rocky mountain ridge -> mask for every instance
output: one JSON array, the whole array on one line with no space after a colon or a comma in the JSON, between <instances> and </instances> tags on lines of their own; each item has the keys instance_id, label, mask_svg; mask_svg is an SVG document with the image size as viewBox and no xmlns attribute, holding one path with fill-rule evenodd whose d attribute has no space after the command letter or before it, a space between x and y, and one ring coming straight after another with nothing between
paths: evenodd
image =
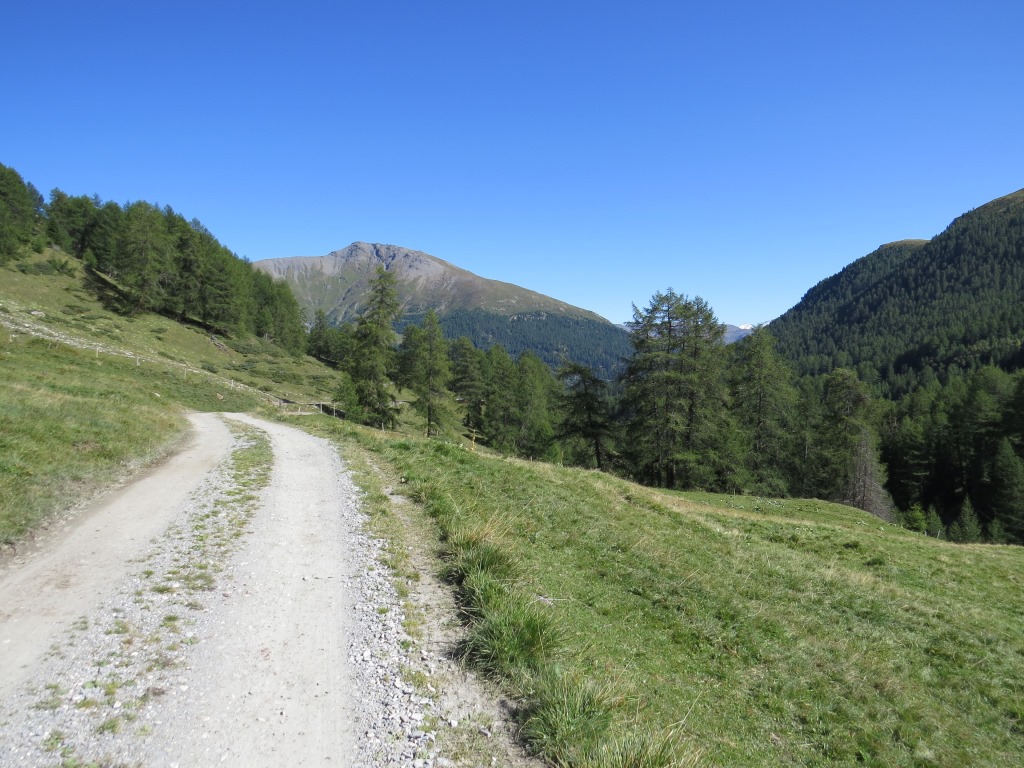
<instances>
[{"instance_id":1,"label":"rocky mountain ridge","mask_svg":"<svg viewBox=\"0 0 1024 768\"><path fill-rule=\"evenodd\" d=\"M538 312L608 322L595 313L512 284L481 277L425 252L387 244L357 242L323 256L307 257L299 256L256 261L254 267L287 282L301 303L309 309L322 310L333 322L342 322L358 316L363 296L379 265L395 275L400 300L407 315L418 316L433 308L440 316L455 310L480 310L504 316Z\"/></svg>"},{"instance_id":2,"label":"rocky mountain ridge","mask_svg":"<svg viewBox=\"0 0 1024 768\"><path fill-rule=\"evenodd\" d=\"M394 275L403 316L399 325L418 322L431 308L437 313L447 338L466 336L480 349L500 343L513 357L529 350L554 368L566 361L584 363L603 376L614 377L630 351L628 335L600 315L513 284L487 279L426 253L393 245L357 242L321 257L295 257L255 261L254 267L286 282L309 317L322 310L330 322L338 324L356 319L362 313L364 301L379 266Z\"/></svg>"}]
</instances>

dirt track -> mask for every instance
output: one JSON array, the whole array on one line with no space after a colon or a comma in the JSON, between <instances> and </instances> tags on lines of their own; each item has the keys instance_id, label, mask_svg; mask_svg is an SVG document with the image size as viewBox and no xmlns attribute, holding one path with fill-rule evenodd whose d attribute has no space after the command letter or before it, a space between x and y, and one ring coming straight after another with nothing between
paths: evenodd
<instances>
[{"instance_id":1,"label":"dirt track","mask_svg":"<svg viewBox=\"0 0 1024 768\"><path fill-rule=\"evenodd\" d=\"M245 544L231 598L226 598L211 627L212 642L198 649L186 682L193 694L189 708L179 708L151 740L154 757L178 761L182 766L215 764L244 765L350 765L355 762L357 717L348 647L355 599L348 586L357 573L350 551L350 521L338 514L339 507L354 503L339 496L337 459L327 444L293 428L240 416L233 416L269 433L275 457L273 476L255 527Z\"/></svg>"},{"instance_id":2,"label":"dirt track","mask_svg":"<svg viewBox=\"0 0 1024 768\"><path fill-rule=\"evenodd\" d=\"M367 535L357 489L333 445L297 429L236 414L193 414L193 436L176 455L64 523L43 544L0 571L0 766L108 765L161 767L323 765L381 768L397 766L532 765L510 740L501 705L449 657L459 635L450 593L427 574L406 583L422 635L411 639L404 631L405 602L397 596L391 572L380 564L383 544ZM274 462L265 489L237 473L236 457L262 439L269 440ZM396 498L394 511L402 520L416 518L408 503ZM422 681L417 688L402 678L410 674Z\"/></svg>"},{"instance_id":3,"label":"dirt track","mask_svg":"<svg viewBox=\"0 0 1024 768\"><path fill-rule=\"evenodd\" d=\"M27 561L11 565L0 577L0 698L28 679L48 648L62 636L70 622L86 614L108 593L122 583L129 573L130 561L147 552L152 538L161 534L181 510L187 498L204 476L226 458L233 440L223 421L211 414L192 414L189 418L193 428L193 436L183 450L123 488L105 497L76 516L57 541L34 552Z\"/></svg>"},{"instance_id":4,"label":"dirt track","mask_svg":"<svg viewBox=\"0 0 1024 768\"><path fill-rule=\"evenodd\" d=\"M294 428L229 414L269 435L274 457L273 474L243 537L225 564L215 592L179 598L179 585L145 589L162 551L171 575L187 569L188 548L195 549L196 516L214 498L230 499L239 493L223 476L234 442L228 427L216 414L190 415L195 434L183 451L77 517L64 535L0 576L0 765L58 765L62 756L100 763L196 766L220 764L253 766L365 764L357 753L357 708L373 707L354 691L350 643L354 634L357 568L366 571L366 538L360 534L357 493L330 445ZM371 764L392 764L384 751Z\"/></svg>"}]
</instances>

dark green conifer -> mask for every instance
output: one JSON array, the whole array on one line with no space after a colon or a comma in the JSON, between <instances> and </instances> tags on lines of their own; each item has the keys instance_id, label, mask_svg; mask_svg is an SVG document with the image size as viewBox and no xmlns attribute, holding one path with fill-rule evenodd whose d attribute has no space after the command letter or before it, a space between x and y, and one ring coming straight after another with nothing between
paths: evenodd
<instances>
[{"instance_id":1,"label":"dark green conifer","mask_svg":"<svg viewBox=\"0 0 1024 768\"><path fill-rule=\"evenodd\" d=\"M564 391L559 399L561 418L557 434L558 438L564 440L578 439L589 447L594 466L600 470L604 468L604 460L612 429L607 382L599 379L589 367L574 363L566 363L558 370L558 377L564 385Z\"/></svg>"},{"instance_id":2,"label":"dark green conifer","mask_svg":"<svg viewBox=\"0 0 1024 768\"><path fill-rule=\"evenodd\" d=\"M397 422L397 405L394 388L390 378L393 361L396 334L393 327L400 314L395 277L382 267L378 267L376 277L371 285L365 310L358 320L355 333L355 360L353 366L353 375L360 405L368 423L386 428L393 428Z\"/></svg>"},{"instance_id":3,"label":"dark green conifer","mask_svg":"<svg viewBox=\"0 0 1024 768\"><path fill-rule=\"evenodd\" d=\"M969 497L965 497L958 518L950 525L948 536L951 541L958 543L976 543L982 541L982 529Z\"/></svg>"}]
</instances>

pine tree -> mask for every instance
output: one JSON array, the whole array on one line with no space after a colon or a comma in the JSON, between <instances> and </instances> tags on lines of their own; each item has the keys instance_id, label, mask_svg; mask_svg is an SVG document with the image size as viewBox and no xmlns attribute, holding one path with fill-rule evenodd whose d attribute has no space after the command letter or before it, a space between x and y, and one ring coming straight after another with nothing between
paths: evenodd
<instances>
[{"instance_id":1,"label":"pine tree","mask_svg":"<svg viewBox=\"0 0 1024 768\"><path fill-rule=\"evenodd\" d=\"M949 528L949 539L954 542L961 543L976 543L982 541L982 529L969 497L965 497L958 517Z\"/></svg>"},{"instance_id":2,"label":"pine tree","mask_svg":"<svg viewBox=\"0 0 1024 768\"><path fill-rule=\"evenodd\" d=\"M604 469L604 459L611 432L611 414L608 401L607 382L599 379L589 367L575 363L568 363L559 368L558 375L565 388L559 400L561 416L557 437L564 440L576 438L589 445L596 469Z\"/></svg>"},{"instance_id":3,"label":"pine tree","mask_svg":"<svg viewBox=\"0 0 1024 768\"><path fill-rule=\"evenodd\" d=\"M887 520L891 518L892 502L884 488L885 472L879 460L878 436L871 422L871 401L866 388L854 371L840 368L832 372L825 380L824 399L824 417L817 458L822 465L820 475L827 483L821 490L826 498L855 506Z\"/></svg>"},{"instance_id":4,"label":"pine tree","mask_svg":"<svg viewBox=\"0 0 1024 768\"><path fill-rule=\"evenodd\" d=\"M353 367L354 379L360 407L364 410L367 423L387 428L393 428L397 422L397 409L393 387L389 375L391 368L396 335L393 326L400 314L395 277L382 267L378 267L376 277L370 286L366 309L358 320L355 335L356 354Z\"/></svg>"},{"instance_id":5,"label":"pine tree","mask_svg":"<svg viewBox=\"0 0 1024 768\"><path fill-rule=\"evenodd\" d=\"M20 247L29 243L37 226L42 201L34 187L28 183L14 170L0 163L0 265L16 256Z\"/></svg>"},{"instance_id":6,"label":"pine tree","mask_svg":"<svg viewBox=\"0 0 1024 768\"><path fill-rule=\"evenodd\" d=\"M945 539L946 530L941 518L934 507L929 506L927 510L926 519L926 524L925 533L929 536L939 539Z\"/></svg>"},{"instance_id":7,"label":"pine tree","mask_svg":"<svg viewBox=\"0 0 1024 768\"><path fill-rule=\"evenodd\" d=\"M889 478L887 485L899 507L907 508L915 504L925 505L930 488L933 471L934 448L939 416L937 396L939 389L937 381L928 386L915 391L895 404L886 420L882 436L882 456Z\"/></svg>"},{"instance_id":8,"label":"pine tree","mask_svg":"<svg viewBox=\"0 0 1024 768\"><path fill-rule=\"evenodd\" d=\"M515 391L518 376L515 363L502 346L497 344L487 350L484 362L484 404L481 422L481 430L489 446L504 453L512 454L516 452L520 418L517 407Z\"/></svg>"},{"instance_id":9,"label":"pine tree","mask_svg":"<svg viewBox=\"0 0 1024 768\"><path fill-rule=\"evenodd\" d=\"M484 374L486 356L484 352L476 348L467 336L461 336L452 343L449 350L452 374L451 389L463 406L465 415L463 422L473 433L483 432L483 417L486 393Z\"/></svg>"},{"instance_id":10,"label":"pine tree","mask_svg":"<svg viewBox=\"0 0 1024 768\"><path fill-rule=\"evenodd\" d=\"M919 504L913 504L911 508L902 515L902 525L909 530L917 532L926 532L928 527L928 522L926 514Z\"/></svg>"},{"instance_id":11,"label":"pine tree","mask_svg":"<svg viewBox=\"0 0 1024 768\"><path fill-rule=\"evenodd\" d=\"M336 386L333 396L333 402L343 413L346 418L362 421L366 418L360 406L357 389L355 385L347 371L342 370L337 372Z\"/></svg>"},{"instance_id":12,"label":"pine tree","mask_svg":"<svg viewBox=\"0 0 1024 768\"><path fill-rule=\"evenodd\" d=\"M848 464L845 489L842 494L842 500L850 505L869 512L884 520L891 521L893 506L891 498L885 488L885 470L879 459L877 437L871 429L864 425L861 430L852 456Z\"/></svg>"},{"instance_id":13,"label":"pine tree","mask_svg":"<svg viewBox=\"0 0 1024 768\"><path fill-rule=\"evenodd\" d=\"M77 258L82 259L88 246L89 239L97 214L97 207L92 199L85 197L70 197L59 189L51 190L50 201L46 207L47 217L46 234L51 243Z\"/></svg>"},{"instance_id":14,"label":"pine tree","mask_svg":"<svg viewBox=\"0 0 1024 768\"><path fill-rule=\"evenodd\" d=\"M87 267L108 275L112 274L116 261L117 238L124 216L122 208L112 201L100 205L98 198L93 200L97 210L87 236L85 249L82 258Z\"/></svg>"},{"instance_id":15,"label":"pine tree","mask_svg":"<svg viewBox=\"0 0 1024 768\"><path fill-rule=\"evenodd\" d=\"M999 518L994 518L989 524L986 529L986 541L993 544L1004 544L1008 543L1008 536Z\"/></svg>"},{"instance_id":16,"label":"pine tree","mask_svg":"<svg viewBox=\"0 0 1024 768\"><path fill-rule=\"evenodd\" d=\"M1006 437L999 442L990 477L993 521L998 522L1008 538L1016 543L1024 543L1024 464L1014 451L1010 442Z\"/></svg>"},{"instance_id":17,"label":"pine tree","mask_svg":"<svg viewBox=\"0 0 1024 768\"><path fill-rule=\"evenodd\" d=\"M635 307L629 333L634 352L624 375L625 403L629 416L628 445L637 476L646 482L667 487L719 487L721 470L730 463L721 450L728 442L726 395L722 373L724 354L722 339L724 330L705 301L699 297L691 300L670 290L655 294L645 311Z\"/></svg>"},{"instance_id":18,"label":"pine tree","mask_svg":"<svg viewBox=\"0 0 1024 768\"><path fill-rule=\"evenodd\" d=\"M314 320L307 337L307 354L322 360L330 360L329 326L325 312L321 309L316 309Z\"/></svg>"},{"instance_id":19,"label":"pine tree","mask_svg":"<svg viewBox=\"0 0 1024 768\"><path fill-rule=\"evenodd\" d=\"M405 360L406 385L418 396L413 406L426 420L426 433L428 437L439 433L445 425L451 422L454 409L451 395L447 388L451 377L447 346L436 313L430 309L424 318L420 327L408 326L400 354Z\"/></svg>"},{"instance_id":20,"label":"pine tree","mask_svg":"<svg viewBox=\"0 0 1024 768\"><path fill-rule=\"evenodd\" d=\"M551 370L537 355L527 351L522 354L517 361L512 393L515 419L514 445L516 454L524 457L541 459L548 458L555 438L555 426L557 421L556 404L560 388Z\"/></svg>"},{"instance_id":21,"label":"pine tree","mask_svg":"<svg viewBox=\"0 0 1024 768\"><path fill-rule=\"evenodd\" d=\"M958 484L984 508L988 507L986 496L985 478L995 456L1003 428L1002 423L1005 405L1012 395L1012 380L1005 372L990 366L984 366L970 375L965 399L951 413L951 436L960 475Z\"/></svg>"},{"instance_id":22,"label":"pine tree","mask_svg":"<svg viewBox=\"0 0 1024 768\"><path fill-rule=\"evenodd\" d=\"M742 432L743 446L742 452L749 475L749 490L764 495L784 496L788 493L794 447L793 432L797 393L792 385L792 373L775 350L775 340L766 327L761 326L745 339L733 346L734 359L731 369L731 384L733 413Z\"/></svg>"},{"instance_id":23,"label":"pine tree","mask_svg":"<svg viewBox=\"0 0 1024 768\"><path fill-rule=\"evenodd\" d=\"M132 309L159 312L164 310L174 271L172 240L168 232L164 215L159 209L147 203L137 202L127 206L117 242L116 275L128 290Z\"/></svg>"}]
</instances>

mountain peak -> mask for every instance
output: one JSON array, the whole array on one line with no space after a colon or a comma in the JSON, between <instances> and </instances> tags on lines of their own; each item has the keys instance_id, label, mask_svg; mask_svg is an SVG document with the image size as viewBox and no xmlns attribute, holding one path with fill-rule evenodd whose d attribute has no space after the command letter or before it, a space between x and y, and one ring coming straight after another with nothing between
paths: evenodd
<instances>
[{"instance_id":1,"label":"mountain peak","mask_svg":"<svg viewBox=\"0 0 1024 768\"><path fill-rule=\"evenodd\" d=\"M416 322L430 309L437 313L449 338L465 335L483 349L500 342L512 355L530 349L554 367L567 359L593 366L601 375L612 376L628 352L628 339L622 331L597 314L513 284L483 278L429 254L399 246L359 241L323 256L268 259L255 262L254 267L286 282L309 317L322 310L335 325L354 319L362 313L371 283L379 266L394 275L405 322Z\"/></svg>"},{"instance_id":2,"label":"mountain peak","mask_svg":"<svg viewBox=\"0 0 1024 768\"><path fill-rule=\"evenodd\" d=\"M379 265L395 276L400 300L407 315L421 315L431 308L440 314L456 309L471 310L479 309L502 315L536 311L605 321L596 314L518 286L481 277L427 253L394 245L358 241L320 257L291 257L256 261L253 266L289 283L302 304L315 310L322 310L335 321L345 321L359 314L361 298Z\"/></svg>"}]
</instances>

